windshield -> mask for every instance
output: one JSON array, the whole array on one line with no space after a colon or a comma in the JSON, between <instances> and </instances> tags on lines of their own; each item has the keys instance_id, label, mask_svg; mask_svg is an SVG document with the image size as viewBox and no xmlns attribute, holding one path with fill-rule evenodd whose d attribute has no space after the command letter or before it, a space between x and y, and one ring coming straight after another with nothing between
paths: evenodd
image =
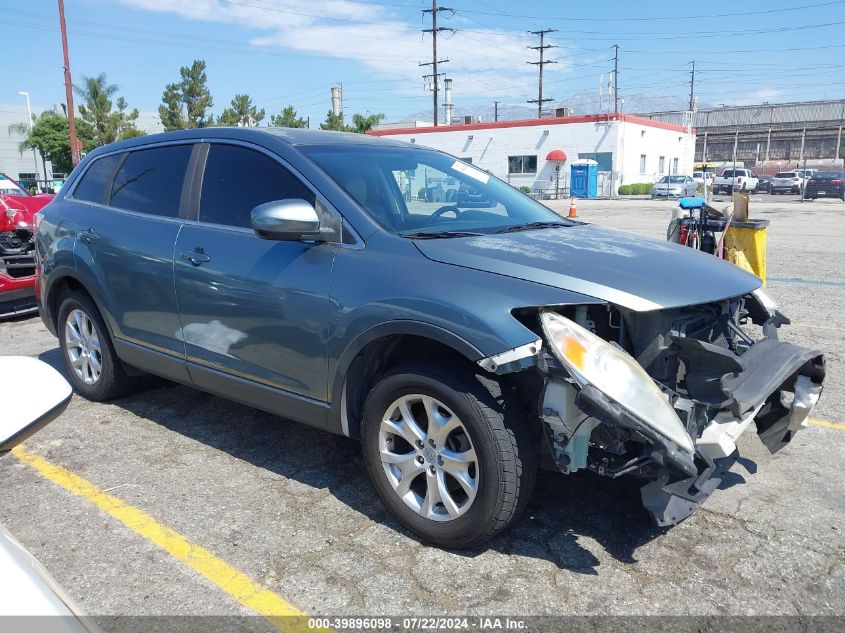
<instances>
[{"instance_id":1,"label":"windshield","mask_svg":"<svg viewBox=\"0 0 845 633\"><path fill-rule=\"evenodd\" d=\"M570 224L546 207L482 170L446 154L419 148L326 145L300 148L378 223L392 233L404 236L447 232L492 233L506 228L538 223Z\"/></svg>"},{"instance_id":2,"label":"windshield","mask_svg":"<svg viewBox=\"0 0 845 633\"><path fill-rule=\"evenodd\" d=\"M0 175L0 195L8 195L25 196L29 195L25 190L14 181L4 175Z\"/></svg>"},{"instance_id":3,"label":"windshield","mask_svg":"<svg viewBox=\"0 0 845 633\"><path fill-rule=\"evenodd\" d=\"M686 180L684 176L663 176L658 182L662 184L670 183L674 184L678 183L682 183Z\"/></svg>"}]
</instances>

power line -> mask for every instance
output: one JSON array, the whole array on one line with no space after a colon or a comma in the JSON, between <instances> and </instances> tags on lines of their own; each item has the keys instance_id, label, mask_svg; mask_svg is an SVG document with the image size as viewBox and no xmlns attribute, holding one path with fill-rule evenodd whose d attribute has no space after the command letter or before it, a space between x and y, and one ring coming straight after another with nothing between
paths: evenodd
<instances>
[{"instance_id":1,"label":"power line","mask_svg":"<svg viewBox=\"0 0 845 633\"><path fill-rule=\"evenodd\" d=\"M538 110L537 117L542 119L542 109L543 103L554 100L551 98L543 98L543 71L545 65L558 63L554 60L548 60L544 59L545 50L556 47L555 45L545 44L545 35L549 33L557 32L557 29L542 29L537 31L529 31L529 33L539 36L540 42L539 46L530 46L527 48L539 51L539 61L534 62L530 61L526 63L538 66L539 71L538 92L538 98L535 100L528 100L527 103L536 103Z\"/></svg>"}]
</instances>

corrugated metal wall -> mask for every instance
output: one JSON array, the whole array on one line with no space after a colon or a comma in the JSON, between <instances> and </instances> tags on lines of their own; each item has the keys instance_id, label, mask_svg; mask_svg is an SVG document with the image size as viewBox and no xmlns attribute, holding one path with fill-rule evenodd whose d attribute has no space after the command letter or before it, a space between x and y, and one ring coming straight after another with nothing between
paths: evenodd
<instances>
[{"instance_id":1,"label":"corrugated metal wall","mask_svg":"<svg viewBox=\"0 0 845 633\"><path fill-rule=\"evenodd\" d=\"M763 105L712 108L699 110L695 115L693 125L699 132L703 130L716 131L720 128L730 128L758 126L771 127L781 129L807 126L811 127L813 123L831 123L845 121L845 99L841 100ZM658 112L638 115L644 117L684 126L684 112Z\"/></svg>"}]
</instances>

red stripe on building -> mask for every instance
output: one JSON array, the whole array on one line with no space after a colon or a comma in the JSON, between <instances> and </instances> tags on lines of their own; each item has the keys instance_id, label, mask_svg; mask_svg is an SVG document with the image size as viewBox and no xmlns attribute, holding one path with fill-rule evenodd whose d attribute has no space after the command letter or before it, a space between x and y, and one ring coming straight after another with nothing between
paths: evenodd
<instances>
[{"instance_id":1,"label":"red stripe on building","mask_svg":"<svg viewBox=\"0 0 845 633\"><path fill-rule=\"evenodd\" d=\"M497 129L582 123L595 123L613 121L621 121L659 129L670 130L683 133L688 132L686 127L628 114L608 114L604 115L587 115L520 120L439 126L369 130L367 134L377 136L382 136L406 134L421 134L443 132Z\"/></svg>"}]
</instances>

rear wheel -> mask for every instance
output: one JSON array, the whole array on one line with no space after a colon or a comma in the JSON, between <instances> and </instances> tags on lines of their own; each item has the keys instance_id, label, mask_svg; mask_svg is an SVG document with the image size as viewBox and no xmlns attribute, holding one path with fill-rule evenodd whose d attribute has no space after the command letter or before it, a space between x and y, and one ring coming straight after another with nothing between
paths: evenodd
<instances>
[{"instance_id":1,"label":"rear wheel","mask_svg":"<svg viewBox=\"0 0 845 633\"><path fill-rule=\"evenodd\" d=\"M509 405L498 383L470 372L461 376L430 363L398 368L380 379L366 398L362 426L362 452L369 475L382 501L393 516L405 527L424 539L442 547L463 548L479 544L507 527L526 508L536 477L536 443L517 410Z\"/></svg>"},{"instance_id":2,"label":"rear wheel","mask_svg":"<svg viewBox=\"0 0 845 633\"><path fill-rule=\"evenodd\" d=\"M130 388L132 384L116 354L107 329L101 315L92 300L86 294L78 292L70 292L62 298L58 312L58 328L59 342L66 371L75 390L89 400L98 401L108 400L125 394Z\"/></svg>"}]
</instances>

